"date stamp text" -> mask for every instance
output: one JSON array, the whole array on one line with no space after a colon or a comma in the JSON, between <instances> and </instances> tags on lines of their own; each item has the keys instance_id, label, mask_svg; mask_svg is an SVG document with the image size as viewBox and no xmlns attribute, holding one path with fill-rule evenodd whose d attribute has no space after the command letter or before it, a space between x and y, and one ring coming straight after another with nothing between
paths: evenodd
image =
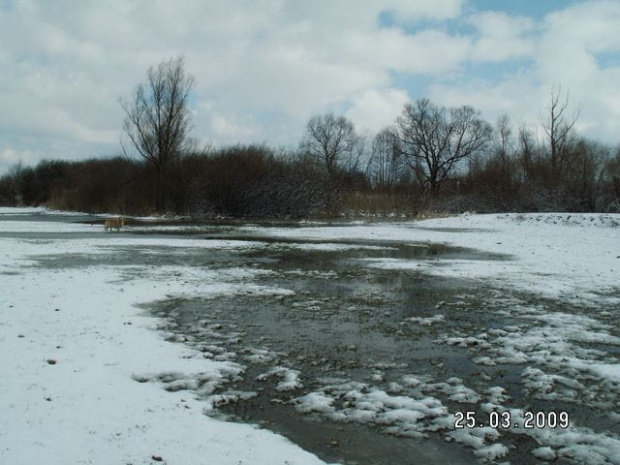
<instances>
[{"instance_id":1,"label":"date stamp text","mask_svg":"<svg viewBox=\"0 0 620 465\"><path fill-rule=\"evenodd\" d=\"M454 427L458 429L482 427L488 427L504 429L518 429L569 428L569 413L562 411L534 412L526 411L517 419L513 419L510 411L499 412L493 411L488 413L482 414L471 411L456 412Z\"/></svg>"}]
</instances>

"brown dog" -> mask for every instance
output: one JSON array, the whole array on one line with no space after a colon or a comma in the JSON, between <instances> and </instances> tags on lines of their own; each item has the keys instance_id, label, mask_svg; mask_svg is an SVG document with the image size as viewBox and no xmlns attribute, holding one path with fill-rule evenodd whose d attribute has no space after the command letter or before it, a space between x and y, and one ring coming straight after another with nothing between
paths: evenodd
<instances>
[{"instance_id":1,"label":"brown dog","mask_svg":"<svg viewBox=\"0 0 620 465\"><path fill-rule=\"evenodd\" d=\"M109 230L116 229L118 233L119 230L124 227L124 218L121 216L117 218L106 219L104 227L106 232L107 231Z\"/></svg>"}]
</instances>

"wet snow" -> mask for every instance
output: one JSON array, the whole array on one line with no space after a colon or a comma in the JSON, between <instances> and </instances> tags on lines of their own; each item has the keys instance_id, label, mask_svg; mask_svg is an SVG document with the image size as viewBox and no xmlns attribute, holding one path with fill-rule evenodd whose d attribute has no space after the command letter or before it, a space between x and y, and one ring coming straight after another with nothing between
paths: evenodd
<instances>
[{"instance_id":1,"label":"wet snow","mask_svg":"<svg viewBox=\"0 0 620 465\"><path fill-rule=\"evenodd\" d=\"M272 272L256 268L116 265L48 268L37 265L46 256L115 255L115 249L135 247L147 254L167 246L189 251L229 250L235 253L275 245L253 241L177 239L138 237L49 238L40 240L5 237L0 244L1 320L0 350L12 356L1 358L0 369L12 375L1 380L0 458L7 463L145 463L156 453L170 463L223 463L322 463L317 458L277 435L245 425L222 422L212 415L222 405L254 397L257 393L226 390L234 380L244 376L249 364L264 366L256 381L275 380L276 391L290 393L295 411L333 422L374 425L386 434L422 439L433 433L470 448L482 462L499 463L509 454L514 435L525 435L537 442L530 455L541 461L565 460L569 463L620 464L620 439L614 432L593 430L572 420L569 428L494 428L488 425L455 429L455 412L509 413L513 424L524 425L529 409L509 396L506 386L484 384L491 378L483 371L501 366L515 371L526 395L539 400L585 406L616 422L620 397L620 337L617 326L620 297L620 215L514 214L509 215L465 215L416 223L280 228L241 227L240 232L292 239L400 241L413 244L437 242L505 255L509 260L359 259L360 265L396 271L456 277L496 289L495 298L486 301L484 311L505 317L511 324L471 330L450 327L449 312L466 306L466 295L459 302L443 302L433 315L404 318L400 326L433 332L436 344L460 347L481 370L480 383L471 387L461 378L436 379L423 373L408 373L395 379L379 365L364 382L346 377L306 380L303 372L292 366L279 365L279 354L257 346L238 352L225 350L218 341L244 338L244 334L207 322L192 335L178 335L170 324L145 315L137 305L164 299L198 296L208 299L234 295L283 297L296 295L295 291L267 283ZM90 225L15 220L14 216L32 214L30 209L0 209L0 215L12 215L12 220L0 221L0 233L101 233ZM334 252L368 246L329 243L281 245L309 252ZM292 306L304 311L320 311L324 302L317 298L300 298ZM522 291L560 303L559 308L529 301ZM316 279L336 279L332 271L313 271Z\"/></svg>"}]
</instances>

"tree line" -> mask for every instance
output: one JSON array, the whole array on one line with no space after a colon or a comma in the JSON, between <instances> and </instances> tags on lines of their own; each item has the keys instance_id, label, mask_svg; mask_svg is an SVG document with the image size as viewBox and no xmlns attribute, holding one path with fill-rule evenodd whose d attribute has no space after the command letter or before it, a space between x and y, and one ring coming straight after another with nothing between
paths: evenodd
<instances>
[{"instance_id":1,"label":"tree line","mask_svg":"<svg viewBox=\"0 0 620 465\"><path fill-rule=\"evenodd\" d=\"M311 117L297 149L276 149L263 145L242 145L198 150L190 137L191 119L188 102L195 81L186 71L183 57L176 57L148 70L146 82L137 87L131 99L120 101L125 112L123 156L69 162L57 160L41 161L35 168L16 164L0 180L0 204L34 206L39 205L68 210L138 214L164 213L202 217L220 216L297 218L350 215L414 215L423 210L496 212L501 211L533 211L620 212L620 147L615 149L579 135L574 128L579 116L568 114L568 93L553 91L538 128L521 127L515 132L507 115L491 125L472 106L445 108L425 98L406 104L394 123L373 136L358 133L353 123L345 117L330 113Z\"/></svg>"}]
</instances>

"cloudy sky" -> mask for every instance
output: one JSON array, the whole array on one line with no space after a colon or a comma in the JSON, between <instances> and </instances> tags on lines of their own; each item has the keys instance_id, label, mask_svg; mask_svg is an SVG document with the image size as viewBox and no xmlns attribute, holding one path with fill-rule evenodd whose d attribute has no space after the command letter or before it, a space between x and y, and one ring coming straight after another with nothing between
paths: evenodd
<instances>
[{"instance_id":1,"label":"cloudy sky","mask_svg":"<svg viewBox=\"0 0 620 465\"><path fill-rule=\"evenodd\" d=\"M571 112L579 110L578 129L586 136L615 145L620 143L620 0L174 0L0 0L0 174L19 160L30 165L43 158L73 159L119 154L123 114L118 98L130 96L138 83L144 82L148 67L181 54L186 58L186 70L197 79L192 99L193 136L203 143L225 144L254 142L295 147L310 116L330 111L347 115L359 129L372 133L393 122L405 103L425 96L445 106L473 105L491 122L507 113L514 125L538 126L552 91L561 88L570 93Z\"/></svg>"}]
</instances>

